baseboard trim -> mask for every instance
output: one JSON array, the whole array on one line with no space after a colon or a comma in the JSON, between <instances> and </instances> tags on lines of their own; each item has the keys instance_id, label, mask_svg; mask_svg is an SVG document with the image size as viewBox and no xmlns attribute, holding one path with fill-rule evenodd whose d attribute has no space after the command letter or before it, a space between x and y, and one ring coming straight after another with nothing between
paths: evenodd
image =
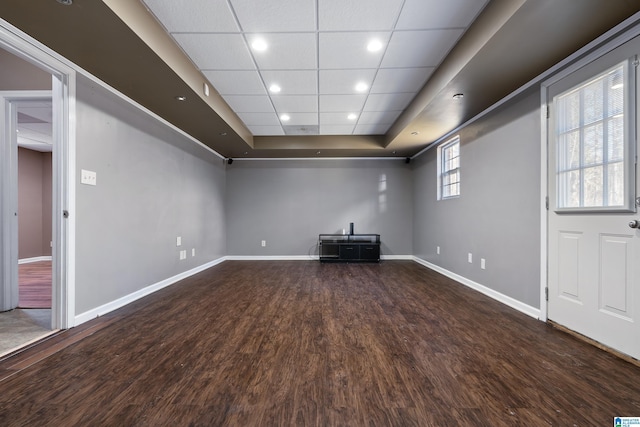
<instances>
[{"instance_id":1,"label":"baseboard trim","mask_svg":"<svg viewBox=\"0 0 640 427\"><path fill-rule=\"evenodd\" d=\"M20 259L18 260L18 264L25 264L43 261L52 261L52 256L39 256L41 257L36 257Z\"/></svg>"},{"instance_id":2,"label":"baseboard trim","mask_svg":"<svg viewBox=\"0 0 640 427\"><path fill-rule=\"evenodd\" d=\"M540 320L540 310L536 308L523 303L515 299L457 274L415 256L414 255L413 260L418 263L443 275L450 278L491 298L534 318Z\"/></svg>"},{"instance_id":3,"label":"baseboard trim","mask_svg":"<svg viewBox=\"0 0 640 427\"><path fill-rule=\"evenodd\" d=\"M270 260L319 260L319 255L294 255L272 256L241 256L233 255L228 257L227 255L226 260L245 260L249 261ZM412 260L415 258L411 255L381 255L381 260Z\"/></svg>"},{"instance_id":4,"label":"baseboard trim","mask_svg":"<svg viewBox=\"0 0 640 427\"><path fill-rule=\"evenodd\" d=\"M234 255L229 255L225 257L226 260L241 261L259 261L263 260L267 261L278 260L317 260L319 259L317 255L288 255L266 256L256 256Z\"/></svg>"},{"instance_id":5,"label":"baseboard trim","mask_svg":"<svg viewBox=\"0 0 640 427\"><path fill-rule=\"evenodd\" d=\"M415 258L411 255L381 255L381 260L412 260Z\"/></svg>"},{"instance_id":6,"label":"baseboard trim","mask_svg":"<svg viewBox=\"0 0 640 427\"><path fill-rule=\"evenodd\" d=\"M227 257L222 257L184 272L161 281L141 289L137 291L108 303L75 316L74 321L74 326L77 326L88 321L106 314L159 290L221 263L225 261Z\"/></svg>"}]
</instances>

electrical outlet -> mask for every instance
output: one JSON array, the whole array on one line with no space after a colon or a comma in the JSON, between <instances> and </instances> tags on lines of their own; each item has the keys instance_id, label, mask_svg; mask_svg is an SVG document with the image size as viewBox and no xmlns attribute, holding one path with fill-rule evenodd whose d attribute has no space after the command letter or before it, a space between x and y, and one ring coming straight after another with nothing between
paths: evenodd
<instances>
[{"instance_id":1,"label":"electrical outlet","mask_svg":"<svg viewBox=\"0 0 640 427\"><path fill-rule=\"evenodd\" d=\"M261 246L264 247L266 247L266 240L262 240L261 242Z\"/></svg>"},{"instance_id":2,"label":"electrical outlet","mask_svg":"<svg viewBox=\"0 0 640 427\"><path fill-rule=\"evenodd\" d=\"M437 254L440 255L440 246L437 246L436 251Z\"/></svg>"},{"instance_id":3,"label":"electrical outlet","mask_svg":"<svg viewBox=\"0 0 640 427\"><path fill-rule=\"evenodd\" d=\"M196 251L195 248L192 248L192 257L196 257L195 256Z\"/></svg>"},{"instance_id":4,"label":"electrical outlet","mask_svg":"<svg viewBox=\"0 0 640 427\"><path fill-rule=\"evenodd\" d=\"M96 172L82 169L81 172L81 184L84 184L94 186L97 184L97 176Z\"/></svg>"},{"instance_id":5,"label":"electrical outlet","mask_svg":"<svg viewBox=\"0 0 640 427\"><path fill-rule=\"evenodd\" d=\"M486 269L486 263L484 258L481 258L480 265L481 269Z\"/></svg>"},{"instance_id":6,"label":"electrical outlet","mask_svg":"<svg viewBox=\"0 0 640 427\"><path fill-rule=\"evenodd\" d=\"M187 258L187 251L185 250L181 250L179 254L180 254L180 258L178 259L183 260Z\"/></svg>"},{"instance_id":7,"label":"electrical outlet","mask_svg":"<svg viewBox=\"0 0 640 427\"><path fill-rule=\"evenodd\" d=\"M468 253L468 262L471 263L473 262L473 258L472 253Z\"/></svg>"},{"instance_id":8,"label":"electrical outlet","mask_svg":"<svg viewBox=\"0 0 640 427\"><path fill-rule=\"evenodd\" d=\"M179 235L176 239L176 246L178 247L182 245L181 237Z\"/></svg>"}]
</instances>

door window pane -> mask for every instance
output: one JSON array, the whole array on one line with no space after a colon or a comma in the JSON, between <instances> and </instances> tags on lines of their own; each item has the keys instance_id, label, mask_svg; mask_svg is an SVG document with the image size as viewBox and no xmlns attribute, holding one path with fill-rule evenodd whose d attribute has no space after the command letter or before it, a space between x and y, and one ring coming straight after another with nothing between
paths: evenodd
<instances>
[{"instance_id":1,"label":"door window pane","mask_svg":"<svg viewBox=\"0 0 640 427\"><path fill-rule=\"evenodd\" d=\"M558 208L586 208L623 207L625 203L625 148L626 134L625 87L627 76L625 64L620 64L597 77L554 98L554 110L556 114L557 180Z\"/></svg>"}]
</instances>

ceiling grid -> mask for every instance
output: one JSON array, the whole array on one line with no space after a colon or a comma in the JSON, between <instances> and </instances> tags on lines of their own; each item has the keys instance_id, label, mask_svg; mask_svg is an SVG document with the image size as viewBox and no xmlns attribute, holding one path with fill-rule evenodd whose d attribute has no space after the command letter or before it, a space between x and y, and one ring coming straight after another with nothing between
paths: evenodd
<instances>
[{"instance_id":1,"label":"ceiling grid","mask_svg":"<svg viewBox=\"0 0 640 427\"><path fill-rule=\"evenodd\" d=\"M258 2L247 0L143 0L149 9L255 136L300 135L383 135L420 90L432 72L445 57L485 5L486 0L457 0L446 2L427 0L273 0ZM375 40L380 44L379 50L369 52L366 45ZM251 45L259 38L267 47L262 51ZM281 88L278 93L269 89L275 83Z\"/></svg>"}]
</instances>

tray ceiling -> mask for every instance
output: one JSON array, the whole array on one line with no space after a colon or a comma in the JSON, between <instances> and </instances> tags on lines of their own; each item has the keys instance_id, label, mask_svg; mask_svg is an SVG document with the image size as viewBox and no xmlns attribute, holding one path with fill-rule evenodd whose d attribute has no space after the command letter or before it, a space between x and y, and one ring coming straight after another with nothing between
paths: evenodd
<instances>
[{"instance_id":1,"label":"tray ceiling","mask_svg":"<svg viewBox=\"0 0 640 427\"><path fill-rule=\"evenodd\" d=\"M285 0L271 1L235 0L142 0L158 20L255 136L293 135L381 135L386 133L486 4L486 0L359 0Z\"/></svg>"},{"instance_id":2,"label":"tray ceiling","mask_svg":"<svg viewBox=\"0 0 640 427\"><path fill-rule=\"evenodd\" d=\"M412 156L640 10L638 1L580 0L347 0L74 0L67 7L56 0L3 0L0 4L0 17L59 53L226 157L331 157ZM259 36L268 47L262 52L251 46ZM370 53L366 48L372 40L380 41L381 49ZM280 87L278 94L269 89L274 83ZM465 94L463 99L452 98L457 93ZM186 101L175 100L181 94Z\"/></svg>"}]
</instances>

